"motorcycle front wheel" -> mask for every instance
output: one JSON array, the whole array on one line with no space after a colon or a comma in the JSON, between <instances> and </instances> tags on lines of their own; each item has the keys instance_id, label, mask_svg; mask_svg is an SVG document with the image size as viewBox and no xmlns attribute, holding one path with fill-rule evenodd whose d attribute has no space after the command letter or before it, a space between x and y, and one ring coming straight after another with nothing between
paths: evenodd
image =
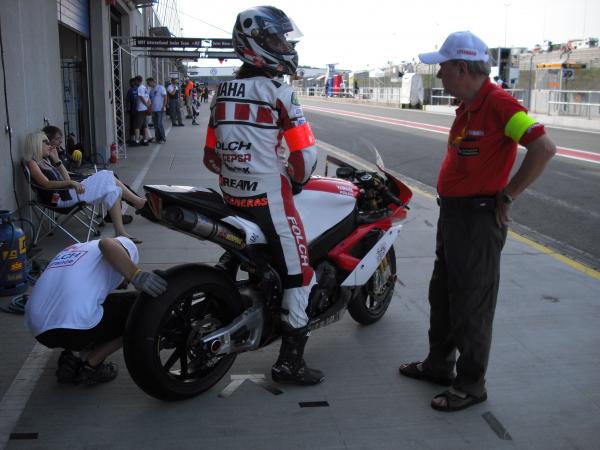
<instances>
[{"instance_id":1,"label":"motorcycle front wheel","mask_svg":"<svg viewBox=\"0 0 600 450\"><path fill-rule=\"evenodd\" d=\"M128 371L136 384L149 395L162 400L180 400L195 396L207 390L219 381L228 371L236 358L236 354L217 356L207 353L199 343L199 338L228 324L244 310L237 289L223 273L207 266L187 265L167 271L164 276L168 283L168 290L157 299L141 294L129 316L124 337L124 355Z\"/></svg>"},{"instance_id":2,"label":"motorcycle front wheel","mask_svg":"<svg viewBox=\"0 0 600 450\"><path fill-rule=\"evenodd\" d=\"M368 281L366 285L361 287L353 296L348 305L348 311L353 319L359 323L366 325L372 324L381 319L387 310L391 301L394 291L396 276L396 259L393 245L382 260L377 269Z\"/></svg>"}]
</instances>

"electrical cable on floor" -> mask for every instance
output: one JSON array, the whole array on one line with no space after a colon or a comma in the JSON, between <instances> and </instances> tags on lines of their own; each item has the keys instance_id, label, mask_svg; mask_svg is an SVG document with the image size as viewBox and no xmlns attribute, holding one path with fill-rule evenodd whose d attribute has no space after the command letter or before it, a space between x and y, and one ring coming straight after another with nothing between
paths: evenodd
<instances>
[{"instance_id":1,"label":"electrical cable on floor","mask_svg":"<svg viewBox=\"0 0 600 450\"><path fill-rule=\"evenodd\" d=\"M7 305L0 305L0 311L16 314L25 314L25 305L28 299L28 294L23 294L14 297L9 301Z\"/></svg>"}]
</instances>

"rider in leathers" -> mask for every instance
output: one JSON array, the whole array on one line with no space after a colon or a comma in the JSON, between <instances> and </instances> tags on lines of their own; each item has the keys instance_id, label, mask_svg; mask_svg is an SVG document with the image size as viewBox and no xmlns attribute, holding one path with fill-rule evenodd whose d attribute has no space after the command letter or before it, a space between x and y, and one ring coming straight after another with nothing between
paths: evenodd
<instances>
[{"instance_id":1,"label":"rider in leathers","mask_svg":"<svg viewBox=\"0 0 600 450\"><path fill-rule=\"evenodd\" d=\"M253 217L267 236L272 263L282 277L284 289L282 305L282 342L279 357L272 369L273 381L308 385L317 384L325 378L321 371L307 367L303 359L304 347L309 335L307 328L307 306L310 291L316 281L314 272L309 263L308 246L301 218L296 210L292 191L297 189L307 182L316 165L317 154L314 137L291 86L274 79L284 74L295 74L299 58L292 43L287 40L301 36L294 23L282 11L270 6L262 6L249 9L239 14L233 32L233 42L236 53L243 62L235 80L222 83L213 97L204 153L204 164L212 171L219 174L219 182L225 201L230 205ZM282 139L286 142L289 153L282 151Z\"/></svg>"}]
</instances>

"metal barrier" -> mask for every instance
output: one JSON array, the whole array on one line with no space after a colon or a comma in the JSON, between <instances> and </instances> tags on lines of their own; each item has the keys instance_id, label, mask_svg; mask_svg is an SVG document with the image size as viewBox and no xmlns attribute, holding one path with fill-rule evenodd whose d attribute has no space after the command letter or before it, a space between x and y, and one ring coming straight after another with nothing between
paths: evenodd
<instances>
[{"instance_id":1,"label":"metal barrier","mask_svg":"<svg viewBox=\"0 0 600 450\"><path fill-rule=\"evenodd\" d=\"M550 90L547 105L547 115L584 117L588 119L596 118L600 118L600 91L578 91Z\"/></svg>"},{"instance_id":2,"label":"metal barrier","mask_svg":"<svg viewBox=\"0 0 600 450\"><path fill-rule=\"evenodd\" d=\"M523 89L506 89L513 97L526 106L530 102L529 110L533 113L563 116L579 117L589 119L600 119L600 91L534 90L530 91ZM357 93L351 89L340 89L333 93L332 97L353 99L365 102L400 105L400 87L360 87ZM446 93L443 88L432 88L426 98L431 105L451 106L458 104L456 98ZM325 97L324 87L309 87L295 90L298 96L308 96Z\"/></svg>"},{"instance_id":3,"label":"metal barrier","mask_svg":"<svg viewBox=\"0 0 600 450\"><path fill-rule=\"evenodd\" d=\"M431 88L430 103L432 105L437 105L450 106L457 103L456 98L448 94L446 94L444 88Z\"/></svg>"},{"instance_id":4,"label":"metal barrier","mask_svg":"<svg viewBox=\"0 0 600 450\"><path fill-rule=\"evenodd\" d=\"M455 97L447 94L443 88L431 88L431 105L450 105L457 104ZM514 97L521 103L523 103L525 95L525 90L521 89L505 89L505 91L509 93Z\"/></svg>"}]
</instances>

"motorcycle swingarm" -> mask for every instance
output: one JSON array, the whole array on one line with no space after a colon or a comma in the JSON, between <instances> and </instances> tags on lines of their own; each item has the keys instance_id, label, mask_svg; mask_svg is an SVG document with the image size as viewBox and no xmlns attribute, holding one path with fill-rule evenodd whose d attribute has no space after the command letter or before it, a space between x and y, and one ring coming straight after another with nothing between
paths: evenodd
<instances>
[{"instance_id":1,"label":"motorcycle swingarm","mask_svg":"<svg viewBox=\"0 0 600 450\"><path fill-rule=\"evenodd\" d=\"M215 355L222 355L242 352L256 349L259 346L264 322L263 315L263 308L258 306L254 306L245 310L242 314L237 317L228 325L219 329L212 333L204 336L200 339L203 347Z\"/></svg>"}]
</instances>

